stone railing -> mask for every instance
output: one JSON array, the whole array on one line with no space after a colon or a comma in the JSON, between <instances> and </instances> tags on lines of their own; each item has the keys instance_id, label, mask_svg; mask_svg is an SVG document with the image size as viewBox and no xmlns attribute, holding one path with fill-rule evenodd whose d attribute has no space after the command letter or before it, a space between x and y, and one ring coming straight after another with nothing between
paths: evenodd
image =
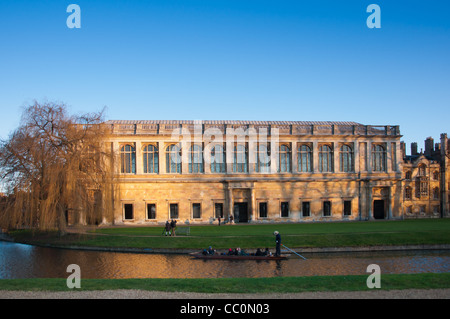
<instances>
[{"instance_id":1,"label":"stone railing","mask_svg":"<svg viewBox=\"0 0 450 319\"><path fill-rule=\"evenodd\" d=\"M183 121L179 123L174 122L170 123L157 123L157 121L151 121L154 123L124 123L111 121L104 123L110 126L112 134L127 135L170 135L174 133L182 134L182 132L199 133L203 134L206 132L219 132L225 134L233 130L241 129L245 131L253 129L256 134L261 134L267 132L269 135L274 133L274 130L278 130L278 135L291 135L295 136L304 135L355 135L378 136L400 136L399 126L381 126L354 124L257 124L246 124L245 122L241 124L222 124L203 122L196 124L191 121Z\"/></svg>"}]
</instances>

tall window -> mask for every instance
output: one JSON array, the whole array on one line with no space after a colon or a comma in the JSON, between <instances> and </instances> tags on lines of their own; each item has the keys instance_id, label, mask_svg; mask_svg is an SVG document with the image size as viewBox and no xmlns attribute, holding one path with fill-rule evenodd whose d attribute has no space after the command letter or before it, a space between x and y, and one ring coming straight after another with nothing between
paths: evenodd
<instances>
[{"instance_id":1,"label":"tall window","mask_svg":"<svg viewBox=\"0 0 450 319\"><path fill-rule=\"evenodd\" d=\"M341 146L340 151L340 168L341 172L353 172L354 170L353 157L353 152L352 148L348 145L343 145Z\"/></svg>"},{"instance_id":2,"label":"tall window","mask_svg":"<svg viewBox=\"0 0 450 319\"><path fill-rule=\"evenodd\" d=\"M410 187L406 187L405 190L405 200L411 200L412 198L412 188Z\"/></svg>"},{"instance_id":3,"label":"tall window","mask_svg":"<svg viewBox=\"0 0 450 319\"><path fill-rule=\"evenodd\" d=\"M192 206L192 215L194 219L196 219L201 218L201 204L199 203L193 203Z\"/></svg>"},{"instance_id":4,"label":"tall window","mask_svg":"<svg viewBox=\"0 0 450 319\"><path fill-rule=\"evenodd\" d=\"M144 147L143 152L143 157L144 173L158 173L159 171L159 163L158 148L153 145L148 145Z\"/></svg>"},{"instance_id":5,"label":"tall window","mask_svg":"<svg viewBox=\"0 0 450 319\"><path fill-rule=\"evenodd\" d=\"M179 215L178 210L178 204L176 203L171 203L169 206L169 218L172 219L178 219Z\"/></svg>"},{"instance_id":6,"label":"tall window","mask_svg":"<svg viewBox=\"0 0 450 319\"><path fill-rule=\"evenodd\" d=\"M225 217L223 215L223 203L215 203L214 205L215 217L217 218L221 218Z\"/></svg>"},{"instance_id":7,"label":"tall window","mask_svg":"<svg viewBox=\"0 0 450 319\"><path fill-rule=\"evenodd\" d=\"M200 145L195 144L193 145L192 145L189 151L189 173L202 173L203 171L203 157L202 146Z\"/></svg>"},{"instance_id":8,"label":"tall window","mask_svg":"<svg viewBox=\"0 0 450 319\"><path fill-rule=\"evenodd\" d=\"M333 170L333 153L332 148L328 145L321 145L319 148L319 171L322 172L332 172Z\"/></svg>"},{"instance_id":9,"label":"tall window","mask_svg":"<svg viewBox=\"0 0 450 319\"><path fill-rule=\"evenodd\" d=\"M385 148L381 145L377 144L373 145L372 146L372 170L375 171L386 171L386 152Z\"/></svg>"},{"instance_id":10,"label":"tall window","mask_svg":"<svg viewBox=\"0 0 450 319\"><path fill-rule=\"evenodd\" d=\"M422 164L420 166L419 164L418 176L426 176L426 165Z\"/></svg>"},{"instance_id":11,"label":"tall window","mask_svg":"<svg viewBox=\"0 0 450 319\"><path fill-rule=\"evenodd\" d=\"M290 147L287 145L280 145L279 150L279 163L278 172L290 172L291 170L290 151Z\"/></svg>"},{"instance_id":12,"label":"tall window","mask_svg":"<svg viewBox=\"0 0 450 319\"><path fill-rule=\"evenodd\" d=\"M306 202L302 202L302 216L305 217L309 217L310 215L310 202L308 201Z\"/></svg>"},{"instance_id":13,"label":"tall window","mask_svg":"<svg viewBox=\"0 0 450 319\"><path fill-rule=\"evenodd\" d=\"M412 175L411 171L407 171L405 174L405 179L407 180L411 180L412 179Z\"/></svg>"},{"instance_id":14,"label":"tall window","mask_svg":"<svg viewBox=\"0 0 450 319\"><path fill-rule=\"evenodd\" d=\"M211 151L211 173L222 173L226 172L226 155L223 147L224 146L216 144L218 145L214 145Z\"/></svg>"},{"instance_id":15,"label":"tall window","mask_svg":"<svg viewBox=\"0 0 450 319\"><path fill-rule=\"evenodd\" d=\"M267 208L267 202L260 202L259 205L259 217L262 218L266 218L268 217Z\"/></svg>"},{"instance_id":16,"label":"tall window","mask_svg":"<svg viewBox=\"0 0 450 319\"><path fill-rule=\"evenodd\" d=\"M128 145L124 145L120 148L121 164L121 173L136 173L136 154L135 149L136 148L131 145L127 144Z\"/></svg>"},{"instance_id":17,"label":"tall window","mask_svg":"<svg viewBox=\"0 0 450 319\"><path fill-rule=\"evenodd\" d=\"M270 154L268 146L264 144L259 144L257 147L255 168L256 172L269 172L270 170Z\"/></svg>"},{"instance_id":18,"label":"tall window","mask_svg":"<svg viewBox=\"0 0 450 319\"><path fill-rule=\"evenodd\" d=\"M438 200L439 198L439 188L437 187L436 186L433 190L433 198L434 200Z\"/></svg>"},{"instance_id":19,"label":"tall window","mask_svg":"<svg viewBox=\"0 0 450 319\"><path fill-rule=\"evenodd\" d=\"M156 219L156 204L147 204L147 219Z\"/></svg>"},{"instance_id":20,"label":"tall window","mask_svg":"<svg viewBox=\"0 0 450 319\"><path fill-rule=\"evenodd\" d=\"M127 220L132 220L134 219L133 204L125 204L123 205L123 209L124 219Z\"/></svg>"},{"instance_id":21,"label":"tall window","mask_svg":"<svg viewBox=\"0 0 450 319\"><path fill-rule=\"evenodd\" d=\"M323 216L331 216L331 201L324 201L323 204Z\"/></svg>"},{"instance_id":22,"label":"tall window","mask_svg":"<svg viewBox=\"0 0 450 319\"><path fill-rule=\"evenodd\" d=\"M307 145L301 145L298 149L298 157L297 155L298 161L298 171L301 172L312 172L312 152L311 148Z\"/></svg>"},{"instance_id":23,"label":"tall window","mask_svg":"<svg viewBox=\"0 0 450 319\"><path fill-rule=\"evenodd\" d=\"M170 145L166 148L166 172L169 173L181 173L181 149L178 145L174 144Z\"/></svg>"},{"instance_id":24,"label":"tall window","mask_svg":"<svg viewBox=\"0 0 450 319\"><path fill-rule=\"evenodd\" d=\"M289 202L281 202L281 217L289 217Z\"/></svg>"},{"instance_id":25,"label":"tall window","mask_svg":"<svg viewBox=\"0 0 450 319\"><path fill-rule=\"evenodd\" d=\"M239 144L234 147L233 162L233 172L248 172L248 152L246 146L242 145L243 144Z\"/></svg>"}]
</instances>

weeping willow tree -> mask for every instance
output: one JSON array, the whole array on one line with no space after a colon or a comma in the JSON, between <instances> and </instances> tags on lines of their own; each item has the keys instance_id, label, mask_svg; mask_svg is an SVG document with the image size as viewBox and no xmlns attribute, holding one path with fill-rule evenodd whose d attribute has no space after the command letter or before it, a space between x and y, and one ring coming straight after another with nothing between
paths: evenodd
<instances>
[{"instance_id":1,"label":"weeping willow tree","mask_svg":"<svg viewBox=\"0 0 450 319\"><path fill-rule=\"evenodd\" d=\"M3 211L0 217L0 222L3 228L13 229L22 227L44 230L56 229L64 233L67 225L68 215L75 223L88 224L100 223L104 218L112 220L113 176L111 167L112 155L106 148L104 141L107 131L103 123L103 112L78 115L69 115L64 105L52 103L41 104L36 102L24 110L19 127L4 141L0 145L0 176L8 194L6 202L2 207Z\"/></svg>"}]
</instances>

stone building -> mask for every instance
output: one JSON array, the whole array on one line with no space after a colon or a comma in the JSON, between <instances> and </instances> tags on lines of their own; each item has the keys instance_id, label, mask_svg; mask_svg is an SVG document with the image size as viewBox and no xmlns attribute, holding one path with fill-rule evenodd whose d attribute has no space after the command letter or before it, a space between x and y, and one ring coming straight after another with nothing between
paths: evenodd
<instances>
[{"instance_id":1,"label":"stone building","mask_svg":"<svg viewBox=\"0 0 450 319\"><path fill-rule=\"evenodd\" d=\"M177 219L179 224L216 223L219 216L226 222L232 216L236 222L245 223L398 219L409 217L446 216L448 211L448 189L445 184L448 179L448 144L446 135L442 137L440 146L433 146L430 140L424 154L414 153L407 157L398 126L373 126L350 122L249 121L108 121L111 131L107 146L116 154L114 165L116 184L114 208L114 224L160 224L169 219Z\"/></svg>"},{"instance_id":2,"label":"stone building","mask_svg":"<svg viewBox=\"0 0 450 319\"><path fill-rule=\"evenodd\" d=\"M403 202L404 218L410 218L433 217L448 217L450 196L449 191L450 187L449 158L450 154L449 149L450 141L447 137L447 134L441 134L440 143L434 144L433 137L428 137L425 141L425 151L418 152L418 148L417 143L411 143L411 155L406 155L405 150L405 146L402 142L403 171L404 189Z\"/></svg>"}]
</instances>

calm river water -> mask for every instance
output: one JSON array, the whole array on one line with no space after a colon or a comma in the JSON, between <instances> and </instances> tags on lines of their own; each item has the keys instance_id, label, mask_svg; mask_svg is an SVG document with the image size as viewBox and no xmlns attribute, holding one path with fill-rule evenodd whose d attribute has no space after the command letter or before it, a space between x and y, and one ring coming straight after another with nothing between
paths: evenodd
<instances>
[{"instance_id":1,"label":"calm river water","mask_svg":"<svg viewBox=\"0 0 450 319\"><path fill-rule=\"evenodd\" d=\"M366 270L368 265L373 264L379 265L382 273L395 273L450 272L450 251L418 251L402 253L398 252L343 253L323 254L305 254L306 260L296 257L281 261L236 261L202 260L194 259L187 255L147 254L102 252L47 248L0 241L0 279L23 278L66 278L70 274L66 272L68 264L76 264L80 266L82 278L210 278L233 277L266 277L289 276L340 275L367 274Z\"/></svg>"}]
</instances>

